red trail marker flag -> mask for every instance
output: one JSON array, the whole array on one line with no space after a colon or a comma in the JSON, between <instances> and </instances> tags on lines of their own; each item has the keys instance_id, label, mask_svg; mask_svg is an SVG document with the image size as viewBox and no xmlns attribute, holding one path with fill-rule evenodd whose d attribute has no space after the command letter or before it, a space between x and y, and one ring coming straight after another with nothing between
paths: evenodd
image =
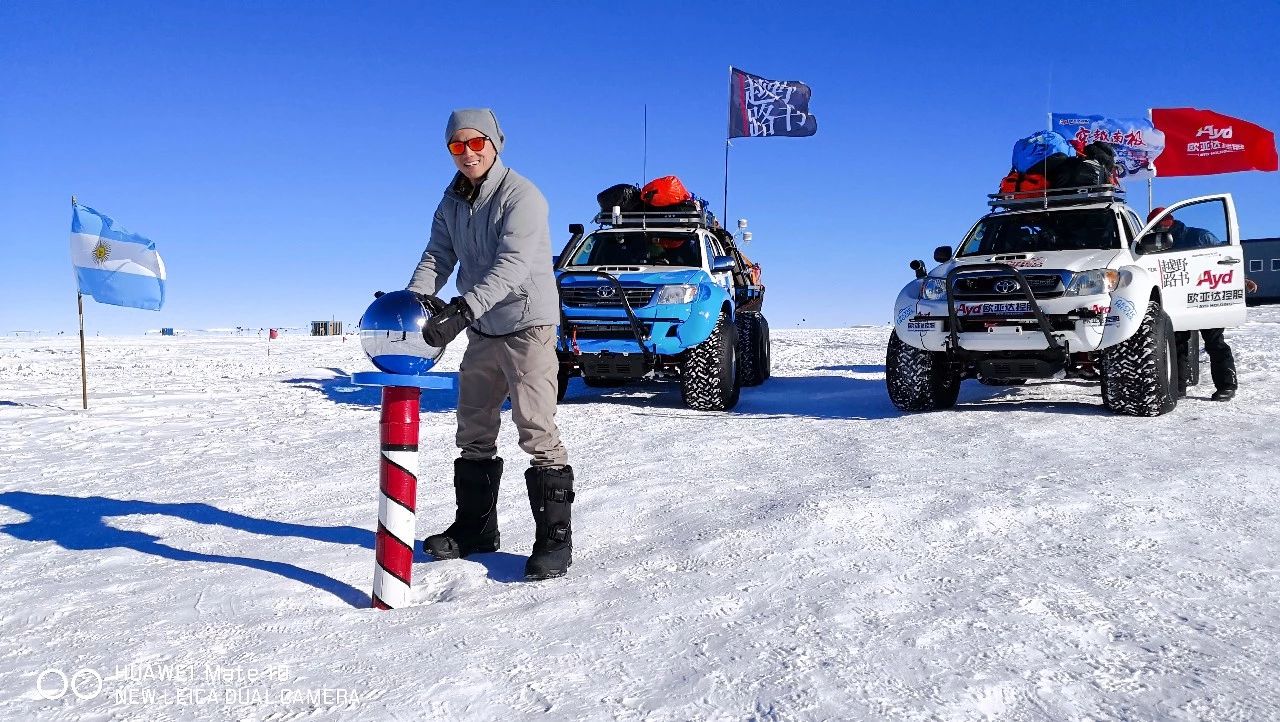
<instances>
[{"instance_id":1,"label":"red trail marker flag","mask_svg":"<svg viewBox=\"0 0 1280 722\"><path fill-rule=\"evenodd\" d=\"M1154 161L1157 177L1205 175L1253 170L1277 171L1277 153L1274 133L1256 124L1208 110L1193 108L1173 108L1169 109L1151 109L1154 127L1165 134L1165 149Z\"/></svg>"}]
</instances>

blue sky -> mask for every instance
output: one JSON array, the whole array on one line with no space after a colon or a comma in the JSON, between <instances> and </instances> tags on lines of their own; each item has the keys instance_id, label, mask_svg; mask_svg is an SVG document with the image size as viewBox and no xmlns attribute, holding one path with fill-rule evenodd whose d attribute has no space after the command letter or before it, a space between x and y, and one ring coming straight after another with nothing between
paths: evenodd
<instances>
[{"instance_id":1,"label":"blue sky","mask_svg":"<svg viewBox=\"0 0 1280 722\"><path fill-rule=\"evenodd\" d=\"M426 241L430 216L453 169L443 145L443 124L453 107L494 107L508 136L503 160L539 185L549 200L554 247L567 239L566 224L589 221L599 189L672 173L720 209L729 64L772 79L800 79L810 84L820 131L812 138L739 139L731 152L730 218L749 217L754 239L747 252L764 266L768 315L776 327L826 327L886 322L909 261L962 238L1007 169L1013 141L1044 125L1048 111L1140 116L1150 107L1205 107L1280 130L1278 3L1126 3L635 3L214 2L84 2L0 1L0 232L0 332L76 329L75 292L68 251L71 194L155 241L169 269L168 302L159 313L86 303L89 333L133 333L160 327L295 326L332 317L353 323L378 289L403 288ZM1280 173L1157 179L1156 204L1216 191L1234 193L1244 237L1280 235ZM643 108L648 104L648 172L642 167ZM1145 184L1131 190L1133 206L1146 210Z\"/></svg>"}]
</instances>

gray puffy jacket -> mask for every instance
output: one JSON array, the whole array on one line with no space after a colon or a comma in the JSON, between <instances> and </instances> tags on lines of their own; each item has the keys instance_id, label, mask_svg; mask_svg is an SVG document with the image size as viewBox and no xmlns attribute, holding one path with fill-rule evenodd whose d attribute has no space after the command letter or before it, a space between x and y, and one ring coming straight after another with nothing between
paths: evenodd
<instances>
[{"instance_id":1,"label":"gray puffy jacket","mask_svg":"<svg viewBox=\"0 0 1280 722\"><path fill-rule=\"evenodd\" d=\"M456 263L459 269L456 286L475 315L474 329L488 335L505 335L536 326L554 325L559 322L559 302L552 270L547 201L533 183L503 165L498 158L481 184L475 203L470 203L457 191L460 174L456 174L434 214L430 239L407 289L421 293L436 294L446 283Z\"/></svg>"}]
</instances>

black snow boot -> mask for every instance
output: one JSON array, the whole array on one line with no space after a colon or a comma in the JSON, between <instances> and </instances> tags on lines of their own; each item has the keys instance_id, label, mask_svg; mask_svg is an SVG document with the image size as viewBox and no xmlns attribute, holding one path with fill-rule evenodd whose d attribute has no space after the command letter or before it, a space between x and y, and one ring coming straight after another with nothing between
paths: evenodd
<instances>
[{"instance_id":1,"label":"black snow boot","mask_svg":"<svg viewBox=\"0 0 1280 722\"><path fill-rule=\"evenodd\" d=\"M457 509L454 523L441 533L429 536L423 541L423 551L438 559L453 559L467 556L474 553L491 552L498 550L500 542L496 511L496 507L503 464L503 459L473 460L458 458L455 462L455 476L454 481Z\"/></svg>"},{"instance_id":2,"label":"black snow boot","mask_svg":"<svg viewBox=\"0 0 1280 722\"><path fill-rule=\"evenodd\" d=\"M536 525L534 549L526 564L525 578L538 580L563 576L572 562L571 505L574 499L572 467L567 465L559 467L531 467L524 473L532 512Z\"/></svg>"}]
</instances>

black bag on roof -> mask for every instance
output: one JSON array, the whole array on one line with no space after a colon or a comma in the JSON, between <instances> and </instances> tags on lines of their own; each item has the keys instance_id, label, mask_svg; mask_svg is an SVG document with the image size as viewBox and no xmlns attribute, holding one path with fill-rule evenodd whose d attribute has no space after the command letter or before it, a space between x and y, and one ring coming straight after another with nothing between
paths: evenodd
<instances>
[{"instance_id":1,"label":"black bag on roof","mask_svg":"<svg viewBox=\"0 0 1280 722\"><path fill-rule=\"evenodd\" d=\"M1048 175L1049 187L1054 188L1067 188L1104 185L1110 183L1110 175L1097 160L1084 157L1077 156L1067 158L1057 165Z\"/></svg>"},{"instance_id":2,"label":"black bag on roof","mask_svg":"<svg viewBox=\"0 0 1280 722\"><path fill-rule=\"evenodd\" d=\"M1053 177L1061 165L1072 158L1062 153L1054 153L1037 162L1028 168L1025 174L1039 174L1044 176L1048 179Z\"/></svg>"},{"instance_id":3,"label":"black bag on roof","mask_svg":"<svg viewBox=\"0 0 1280 722\"><path fill-rule=\"evenodd\" d=\"M625 213L636 212L641 212L645 210L645 205L642 200L640 188L635 185L625 183L612 186L599 193L597 198L601 212L610 213L615 206L619 207L621 212Z\"/></svg>"},{"instance_id":4,"label":"black bag on roof","mask_svg":"<svg viewBox=\"0 0 1280 722\"><path fill-rule=\"evenodd\" d=\"M1117 168L1115 152L1112 146L1106 143L1100 142L1094 142L1085 146L1083 155L1087 158L1098 162L1109 177L1116 173Z\"/></svg>"}]
</instances>

